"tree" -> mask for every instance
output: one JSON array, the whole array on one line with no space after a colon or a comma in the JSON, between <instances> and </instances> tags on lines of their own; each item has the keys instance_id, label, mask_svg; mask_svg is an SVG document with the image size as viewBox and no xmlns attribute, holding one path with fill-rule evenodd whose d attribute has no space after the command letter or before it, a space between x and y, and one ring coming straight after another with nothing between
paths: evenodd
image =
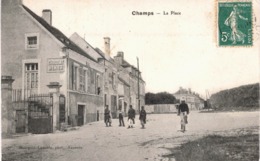
<instances>
[{"instance_id":1,"label":"tree","mask_svg":"<svg viewBox=\"0 0 260 161\"><path fill-rule=\"evenodd\" d=\"M148 92L150 93L146 93L145 96L145 104L149 105L154 104L172 104L176 103L176 99L172 94L165 92L155 93L157 94L152 93Z\"/></svg>"}]
</instances>

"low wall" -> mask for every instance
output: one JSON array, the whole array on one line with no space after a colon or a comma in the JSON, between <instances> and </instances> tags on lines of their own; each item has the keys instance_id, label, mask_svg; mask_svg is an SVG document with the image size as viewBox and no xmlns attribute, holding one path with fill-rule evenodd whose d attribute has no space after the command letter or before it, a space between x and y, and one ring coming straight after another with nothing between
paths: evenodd
<instances>
[{"instance_id":1,"label":"low wall","mask_svg":"<svg viewBox=\"0 0 260 161\"><path fill-rule=\"evenodd\" d=\"M155 105L145 105L145 109L147 113L153 113L157 114L164 113L173 113L177 112L176 105L174 104L157 104Z\"/></svg>"}]
</instances>

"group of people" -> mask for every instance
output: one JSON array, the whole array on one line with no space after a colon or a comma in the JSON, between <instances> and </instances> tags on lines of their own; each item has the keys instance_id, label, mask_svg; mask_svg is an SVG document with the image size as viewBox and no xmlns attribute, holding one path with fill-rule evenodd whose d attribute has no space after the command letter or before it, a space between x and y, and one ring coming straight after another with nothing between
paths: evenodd
<instances>
[{"instance_id":1,"label":"group of people","mask_svg":"<svg viewBox=\"0 0 260 161\"><path fill-rule=\"evenodd\" d=\"M130 105L129 108L128 113L128 117L127 121L128 123L128 127L126 128L133 128L133 126L135 123L135 117L136 113L134 109L133 110L132 105ZM111 113L108 107L108 105L107 104L105 109L104 116L104 120L107 127L110 126L111 126L112 122L112 118ZM142 106L141 109L139 116L139 119L142 127L140 128L144 129L145 128L146 120L146 111L144 110L144 106ZM124 118L123 113L121 107L118 111L119 125L120 126L125 126L124 122Z\"/></svg>"},{"instance_id":2,"label":"group of people","mask_svg":"<svg viewBox=\"0 0 260 161\"><path fill-rule=\"evenodd\" d=\"M186 101L182 100L181 103L178 108L178 115L180 116L181 120L181 132L185 132L186 130L186 124L188 123L187 118L188 113L189 115L189 110L188 105L184 102ZM132 105L130 105L128 112L128 128L133 128L133 126L135 123L135 117L136 113L134 109L133 110ZM108 105L107 104L105 110L104 114L105 118L104 120L107 127L110 126L111 126L112 120L111 112L110 111L108 107ZM142 106L141 109L139 116L140 123L142 127L140 128L144 129L145 128L146 120L146 111L144 110L144 106ZM118 114L119 122L119 126L125 126L124 121L124 119L122 109L119 109Z\"/></svg>"}]
</instances>

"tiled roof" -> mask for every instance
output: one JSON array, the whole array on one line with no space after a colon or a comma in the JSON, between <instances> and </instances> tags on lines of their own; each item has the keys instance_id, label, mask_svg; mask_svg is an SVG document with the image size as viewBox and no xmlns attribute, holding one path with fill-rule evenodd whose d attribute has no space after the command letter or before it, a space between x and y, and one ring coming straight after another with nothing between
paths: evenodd
<instances>
[{"instance_id":1,"label":"tiled roof","mask_svg":"<svg viewBox=\"0 0 260 161\"><path fill-rule=\"evenodd\" d=\"M44 27L53 35L62 43L67 47L72 50L90 59L91 60L96 62L96 60L89 55L80 48L73 42L68 38L60 31L56 28L50 25L42 18L37 15L32 11L28 8L26 6L22 5L25 10L34 18Z\"/></svg>"}]
</instances>

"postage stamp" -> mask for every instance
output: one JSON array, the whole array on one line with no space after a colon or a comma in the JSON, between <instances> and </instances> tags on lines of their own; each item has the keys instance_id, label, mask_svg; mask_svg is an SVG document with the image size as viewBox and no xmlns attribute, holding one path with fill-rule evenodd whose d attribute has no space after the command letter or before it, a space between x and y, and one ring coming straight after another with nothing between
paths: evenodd
<instances>
[{"instance_id":1,"label":"postage stamp","mask_svg":"<svg viewBox=\"0 0 260 161\"><path fill-rule=\"evenodd\" d=\"M218 27L218 41L219 46L252 46L253 44L252 19L252 2L250 1L219 1L218 4L218 19L217 23Z\"/></svg>"}]
</instances>

